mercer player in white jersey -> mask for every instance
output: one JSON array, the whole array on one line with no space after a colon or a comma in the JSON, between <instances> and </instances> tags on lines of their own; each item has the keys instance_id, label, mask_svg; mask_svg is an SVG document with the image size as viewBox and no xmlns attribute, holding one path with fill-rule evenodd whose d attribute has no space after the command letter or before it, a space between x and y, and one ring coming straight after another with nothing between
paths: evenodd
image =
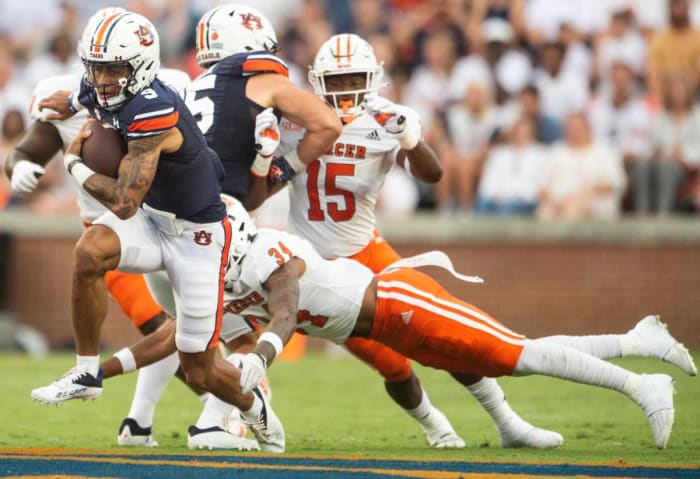
<instances>
[{"instance_id":1,"label":"mercer player in white jersey","mask_svg":"<svg viewBox=\"0 0 700 479\"><path fill-rule=\"evenodd\" d=\"M453 373L472 372L488 377L539 374L612 389L626 394L645 411L657 448L666 447L674 418L672 377L664 374L638 375L601 359L636 355L664 359L692 375L697 373L692 357L684 346L673 338L657 316L647 316L626 334L589 336L553 336L532 340L512 331L485 312L451 295L430 277L417 271L416 266L433 265L443 267L462 280L476 281L455 272L447 256L437 250L400 260L376 275L359 262L345 258L323 259L308 241L290 233L268 229L257 230L242 205L233 198L227 205L234 232L225 279L224 309L244 321L254 321L267 325L254 350L240 358L240 385L243 392L256 387L268 367L280 353L295 330L344 345L348 339L367 338L398 351L424 365ZM166 355L176 330L167 324L159 335L148 336L137 346ZM226 337L230 332L224 323L221 336Z\"/></svg>"},{"instance_id":2,"label":"mercer player in white jersey","mask_svg":"<svg viewBox=\"0 0 700 479\"><path fill-rule=\"evenodd\" d=\"M417 112L377 96L384 69L377 61L371 46L357 35L341 34L333 37L321 46L309 75L315 93L326 100L344 122L343 132L327 154L310 164L305 172L295 175L290 182L290 229L307 239L324 258L346 257L354 259L377 273L401 257L377 232L375 211L377 198L388 172L397 164L419 180L434 183L440 179L442 171L434 152L421 140L422 130ZM420 423L430 444L436 447L464 447L464 443L456 434L446 417L431 404L408 360L400 354L376 342L362 338L353 338L344 343L348 350L374 368L383 376L388 394L412 417ZM456 374L456 378L468 388L494 420L503 446L548 448L561 446L562 438L558 433L535 428L517 415L506 402L505 395L495 380L467 374ZM279 151L282 155L288 147L295 145L303 132L284 119L280 126L282 146Z\"/></svg>"},{"instance_id":3,"label":"mercer player in white jersey","mask_svg":"<svg viewBox=\"0 0 700 479\"><path fill-rule=\"evenodd\" d=\"M10 155L6 164L6 170L12 182L13 189L18 192L29 193L34 190L44 170L43 166L53 158L59 156L68 147L88 118L87 110L82 110L66 120L44 120L51 110L39 111L38 102L58 90L73 90L79 85L84 72L82 65L75 73L48 77L37 84L33 93L29 116L36 121ZM179 378L185 380L176 358L170 358L156 365L145 368L140 372L130 412L119 427L118 444L124 446L141 446L150 447L158 446L151 433L155 407L153 397L160 397L160 390L168 384L153 379L161 376L170 377L177 371ZM134 325L144 334L150 334L167 321L173 321L152 298L142 275L113 270L106 273L105 280L111 296ZM103 205L79 186L77 196L80 216L86 228L107 210ZM177 90L181 97L191 79L184 71L163 68L158 71L158 78ZM126 10L118 7L109 7L98 10L88 21L88 28L107 17Z\"/></svg>"}]
</instances>

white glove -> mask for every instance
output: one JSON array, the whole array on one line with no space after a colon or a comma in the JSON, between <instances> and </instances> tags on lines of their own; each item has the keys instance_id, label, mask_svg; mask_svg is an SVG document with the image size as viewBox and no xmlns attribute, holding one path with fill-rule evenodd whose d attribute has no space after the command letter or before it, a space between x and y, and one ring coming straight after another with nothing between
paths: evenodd
<instances>
[{"instance_id":1,"label":"white glove","mask_svg":"<svg viewBox=\"0 0 700 479\"><path fill-rule=\"evenodd\" d=\"M402 107L382 97L371 95L364 98L364 106L367 112L374 117L377 122L389 133L396 136L401 148L405 150L411 150L416 147L421 138L421 126L417 119L412 115L405 115L402 111Z\"/></svg>"},{"instance_id":2,"label":"white glove","mask_svg":"<svg viewBox=\"0 0 700 479\"><path fill-rule=\"evenodd\" d=\"M16 192L29 193L35 189L38 183L38 178L45 173L45 169L39 165L26 160L21 160L16 163L12 171L11 184L12 190Z\"/></svg>"},{"instance_id":3,"label":"white glove","mask_svg":"<svg viewBox=\"0 0 700 479\"><path fill-rule=\"evenodd\" d=\"M279 145L280 141L280 133L277 119L273 112L273 108L270 107L262 111L256 116L255 133L255 145L259 155L266 157L271 157Z\"/></svg>"},{"instance_id":4,"label":"white glove","mask_svg":"<svg viewBox=\"0 0 700 479\"><path fill-rule=\"evenodd\" d=\"M242 394L246 394L259 385L261 379L265 376L266 370L265 362L261 356L255 353L248 353L241 358L240 365L240 384Z\"/></svg>"}]
</instances>

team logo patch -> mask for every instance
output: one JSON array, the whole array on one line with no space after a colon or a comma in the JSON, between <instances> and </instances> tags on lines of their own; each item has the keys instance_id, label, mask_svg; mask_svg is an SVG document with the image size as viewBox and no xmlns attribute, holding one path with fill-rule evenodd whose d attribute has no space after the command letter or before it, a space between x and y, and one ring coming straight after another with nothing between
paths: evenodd
<instances>
[{"instance_id":1,"label":"team logo patch","mask_svg":"<svg viewBox=\"0 0 700 479\"><path fill-rule=\"evenodd\" d=\"M373 131L368 134L367 134L365 138L372 140L381 141L381 139L377 131L378 130L373 130Z\"/></svg>"},{"instance_id":2,"label":"team logo patch","mask_svg":"<svg viewBox=\"0 0 700 479\"><path fill-rule=\"evenodd\" d=\"M257 16L250 13L243 14L239 14L242 20L242 26L250 30L260 30L263 28L261 18Z\"/></svg>"},{"instance_id":3,"label":"team logo patch","mask_svg":"<svg viewBox=\"0 0 700 479\"><path fill-rule=\"evenodd\" d=\"M212 242L212 233L203 230L194 232L194 243L204 246L210 245Z\"/></svg>"}]
</instances>

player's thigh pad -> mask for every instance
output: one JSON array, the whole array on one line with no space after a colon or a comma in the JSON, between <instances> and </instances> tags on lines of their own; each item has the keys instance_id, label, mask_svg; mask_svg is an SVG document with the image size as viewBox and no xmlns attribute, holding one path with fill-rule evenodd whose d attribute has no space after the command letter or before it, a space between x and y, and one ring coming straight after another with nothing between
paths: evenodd
<instances>
[{"instance_id":1,"label":"player's thigh pad","mask_svg":"<svg viewBox=\"0 0 700 479\"><path fill-rule=\"evenodd\" d=\"M179 350L189 353L201 352L216 346L221 326L224 270L228 260L231 234L229 220L225 218L222 222L202 224L182 222L183 230L178 237L160 233L164 251L164 262L176 300L177 314L177 326L176 343Z\"/></svg>"},{"instance_id":2,"label":"player's thigh pad","mask_svg":"<svg viewBox=\"0 0 700 479\"><path fill-rule=\"evenodd\" d=\"M144 277L149 290L153 298L167 314L174 318L176 317L176 311L177 311L175 299L167 273L164 271L157 271L150 273L144 274Z\"/></svg>"},{"instance_id":3,"label":"player's thigh pad","mask_svg":"<svg viewBox=\"0 0 700 479\"><path fill-rule=\"evenodd\" d=\"M121 257L117 269L124 272L141 273L155 271L163 268L163 259L159 237L157 230L140 208L135 215L125 220L119 218L110 211L106 212L92 223L101 224L113 230L119 238L121 246Z\"/></svg>"}]
</instances>

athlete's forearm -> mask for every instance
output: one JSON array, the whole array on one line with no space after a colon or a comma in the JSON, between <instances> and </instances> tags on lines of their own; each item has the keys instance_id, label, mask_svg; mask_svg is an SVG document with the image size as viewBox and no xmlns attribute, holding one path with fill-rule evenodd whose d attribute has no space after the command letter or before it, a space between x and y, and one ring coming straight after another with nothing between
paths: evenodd
<instances>
[{"instance_id":1,"label":"athlete's forearm","mask_svg":"<svg viewBox=\"0 0 700 479\"><path fill-rule=\"evenodd\" d=\"M419 141L415 148L409 151L405 151L405 158L402 165L406 169L410 170L411 175L421 181L428 183L436 183L442 178L443 171L436 154L425 142Z\"/></svg>"},{"instance_id":2,"label":"athlete's forearm","mask_svg":"<svg viewBox=\"0 0 700 479\"><path fill-rule=\"evenodd\" d=\"M104 175L96 174L89 177L83 184L84 189L118 217L122 219L127 219L135 214L154 178L160 152L159 147L162 141L161 135L129 142L128 151L120 163L118 178L114 179Z\"/></svg>"}]
</instances>

